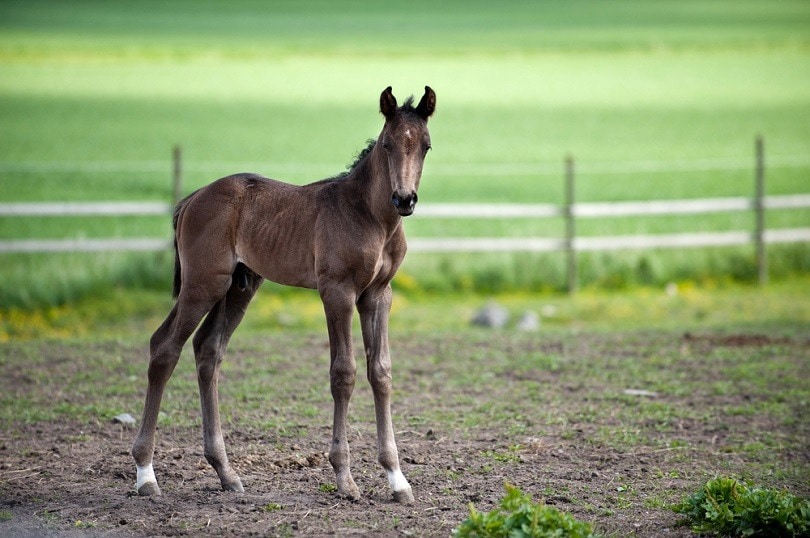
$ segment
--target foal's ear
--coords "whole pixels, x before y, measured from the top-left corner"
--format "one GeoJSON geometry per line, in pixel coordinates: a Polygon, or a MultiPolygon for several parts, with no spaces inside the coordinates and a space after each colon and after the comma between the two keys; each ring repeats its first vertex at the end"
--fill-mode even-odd
{"type": "Polygon", "coordinates": [[[397,110],[397,102],[392,92],[391,86],[388,86],[382,93],[380,97],[380,109],[383,115],[388,119],[393,118],[397,110]]]}
{"type": "Polygon", "coordinates": [[[436,96],[434,91],[429,86],[425,86],[425,92],[416,108],[416,113],[426,120],[432,115],[435,110],[436,102],[436,96]]]}

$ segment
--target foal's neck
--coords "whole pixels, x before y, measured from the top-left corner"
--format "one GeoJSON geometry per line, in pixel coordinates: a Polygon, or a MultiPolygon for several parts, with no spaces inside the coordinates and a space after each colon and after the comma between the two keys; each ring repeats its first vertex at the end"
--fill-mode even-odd
{"type": "Polygon", "coordinates": [[[376,144],[369,154],[356,166],[347,179],[357,186],[361,198],[369,214],[391,231],[400,226],[402,218],[395,209],[391,201],[392,193],[388,167],[388,160],[380,144],[376,144]]]}

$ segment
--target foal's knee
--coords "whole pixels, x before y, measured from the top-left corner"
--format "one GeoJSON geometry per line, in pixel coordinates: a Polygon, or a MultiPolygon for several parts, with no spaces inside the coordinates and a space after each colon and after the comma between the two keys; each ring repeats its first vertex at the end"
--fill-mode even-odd
{"type": "Polygon", "coordinates": [[[346,390],[350,391],[354,389],[356,378],[356,366],[353,361],[334,361],[330,369],[330,379],[332,390],[333,392],[346,390]]]}
{"type": "Polygon", "coordinates": [[[390,365],[377,362],[368,366],[368,380],[374,390],[386,393],[390,393],[392,385],[392,370],[390,365]]]}

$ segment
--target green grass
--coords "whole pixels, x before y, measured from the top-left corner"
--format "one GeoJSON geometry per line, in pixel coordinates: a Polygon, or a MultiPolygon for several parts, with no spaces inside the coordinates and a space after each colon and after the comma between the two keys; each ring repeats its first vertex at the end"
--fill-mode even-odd
{"type": "MultiPolygon", "coordinates": [[[[562,160],[569,153],[577,159],[577,200],[599,201],[751,195],[753,191],[753,139],[758,133],[766,137],[768,194],[805,193],[810,167],[810,126],[800,118],[810,116],[810,8],[801,1],[684,3],[615,2],[476,3],[444,2],[369,6],[364,3],[258,3],[245,0],[223,7],[214,2],[144,2],[118,3],[4,2],[0,8],[0,169],[3,201],[102,200],[169,200],[172,147],[179,142],[184,148],[185,192],[226,174],[248,170],[299,183],[337,174],[381,127],[376,98],[391,83],[400,99],[429,83],[438,93],[438,112],[430,124],[434,149],[426,164],[420,199],[426,202],[563,202],[562,160]]],[[[0,256],[0,301],[6,306],[60,305],[68,294],[51,279],[85,289],[95,265],[110,266],[98,285],[127,285],[113,265],[129,265],[134,256],[73,256],[32,257],[0,256]]],[[[561,288],[559,256],[535,257],[530,264],[550,268],[539,275],[517,278],[503,275],[520,271],[527,256],[486,256],[462,265],[449,256],[422,257],[405,267],[425,288],[447,290],[481,289],[561,288]],[[450,264],[458,279],[445,281],[441,270],[417,270],[450,264]]],[[[0,239],[169,235],[169,218],[2,219],[0,239]]],[[[596,235],[752,229],[752,215],[733,213],[691,218],[662,217],[582,221],[578,233],[596,235]]],[[[475,218],[447,221],[418,217],[407,222],[411,236],[559,236],[561,221],[484,221],[475,218]]],[[[657,270],[653,282],[736,274],[712,261],[715,252],[696,254],[689,271],[663,270],[692,254],[643,253],[657,270]]],[[[583,283],[636,282],[639,255],[622,253],[587,260],[583,283]]],[[[807,210],[769,211],[769,227],[810,226],[807,210]]],[[[805,257],[791,248],[774,250],[773,261],[788,273],[808,271],[805,257]]],[[[742,280],[750,278],[751,250],[722,250],[727,266],[745,258],[742,280]]],[[[151,281],[168,271],[155,266],[151,281]]]]}

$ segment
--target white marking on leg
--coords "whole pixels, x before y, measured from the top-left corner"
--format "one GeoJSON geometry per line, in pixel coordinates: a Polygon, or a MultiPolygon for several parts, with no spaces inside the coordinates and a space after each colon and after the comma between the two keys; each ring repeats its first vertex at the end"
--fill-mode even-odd
{"type": "Polygon", "coordinates": [[[137,470],[136,491],[141,489],[140,488],[144,485],[148,483],[157,483],[152,463],[150,463],[147,465],[142,467],[140,466],[136,466],[137,470]]]}
{"type": "Polygon", "coordinates": [[[406,490],[410,489],[410,486],[400,469],[397,469],[392,471],[386,471],[389,483],[392,491],[397,492],[406,490]]]}

